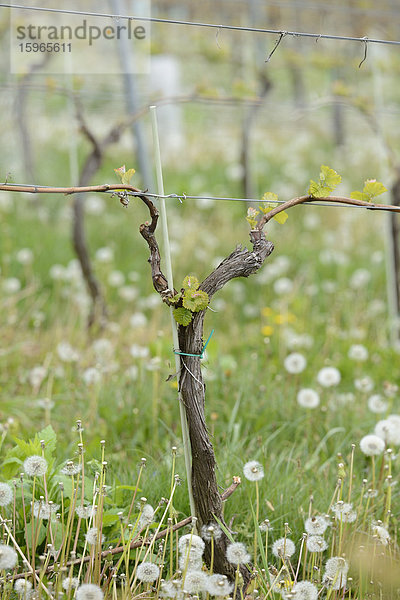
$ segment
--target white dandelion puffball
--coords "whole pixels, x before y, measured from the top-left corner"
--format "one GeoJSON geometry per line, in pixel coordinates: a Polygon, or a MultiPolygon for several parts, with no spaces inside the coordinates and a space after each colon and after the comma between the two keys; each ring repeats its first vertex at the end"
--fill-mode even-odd
{"type": "Polygon", "coordinates": [[[25,599],[29,598],[32,587],[32,583],[28,580],[23,579],[19,579],[15,581],[14,585],[14,589],[17,593],[19,595],[25,599]]]}
{"type": "Polygon", "coordinates": [[[371,377],[367,375],[360,378],[355,379],[354,384],[355,388],[359,391],[364,393],[368,393],[371,392],[374,387],[374,383],[371,377]]]}
{"type": "Polygon", "coordinates": [[[190,550],[190,555],[194,557],[195,556],[202,556],[204,551],[205,545],[204,541],[198,536],[194,534],[186,534],[181,537],[178,544],[179,552],[185,554],[190,550]]]}
{"type": "Polygon", "coordinates": [[[348,356],[350,359],[362,362],[367,360],[369,355],[368,351],[366,347],[360,344],[355,344],[350,347],[350,348],[348,352],[348,356]]]}
{"type": "Polygon", "coordinates": [[[84,382],[87,386],[93,386],[97,385],[101,382],[102,378],[102,375],[100,371],[95,367],[90,367],[86,369],[85,370],[82,375],[82,378],[84,382]]]}
{"type": "Polygon", "coordinates": [[[308,581],[301,581],[296,583],[295,583],[289,594],[284,593],[283,591],[282,596],[285,600],[303,600],[318,600],[318,590],[316,586],[312,583],[308,581]]]}
{"type": "Polygon", "coordinates": [[[325,566],[325,571],[323,579],[323,583],[328,587],[335,590],[338,590],[346,586],[348,569],[349,569],[349,565],[345,559],[341,557],[333,557],[328,559],[325,566]]]}
{"type": "Polygon", "coordinates": [[[94,515],[96,511],[94,506],[93,508],[92,504],[87,506],[83,505],[84,506],[77,506],[75,510],[76,513],[79,518],[83,519],[87,519],[94,515]]]}
{"type": "Polygon", "coordinates": [[[38,455],[34,455],[29,457],[25,460],[23,465],[24,471],[28,476],[33,477],[38,476],[42,476],[46,473],[48,466],[46,459],[38,455]]]}
{"type": "Polygon", "coordinates": [[[184,579],[183,588],[184,592],[191,594],[197,594],[200,592],[206,591],[208,580],[208,575],[204,572],[200,570],[198,571],[190,571],[188,570],[184,579]]]}
{"type": "Polygon", "coordinates": [[[243,470],[244,476],[250,481],[257,481],[261,480],[264,476],[264,471],[262,465],[257,461],[249,461],[244,465],[243,470]]]}
{"type": "Polygon", "coordinates": [[[306,544],[308,551],[312,553],[316,553],[325,551],[328,547],[327,543],[323,537],[318,535],[312,535],[307,538],[306,544]]]}
{"type": "Polygon", "coordinates": [[[57,353],[61,361],[68,363],[77,362],[80,357],[79,352],[73,348],[69,342],[63,341],[65,342],[60,342],[57,346],[57,353]]]}
{"type": "Polygon", "coordinates": [[[373,525],[372,528],[372,532],[380,544],[386,546],[390,540],[390,535],[386,528],[380,525],[373,525]]]}
{"type": "Polygon", "coordinates": [[[294,285],[293,284],[292,280],[286,277],[283,277],[276,280],[273,285],[273,288],[276,294],[281,295],[285,295],[290,294],[293,290],[294,285]]]}
{"type": "Polygon", "coordinates": [[[329,522],[324,516],[318,515],[319,516],[314,516],[306,519],[305,524],[305,531],[310,535],[322,535],[328,527],[329,522]]]}
{"type": "Polygon", "coordinates": [[[214,574],[209,576],[207,584],[207,590],[209,594],[215,596],[222,597],[226,596],[232,592],[233,588],[233,584],[231,584],[225,575],[218,574],[214,574]]]}
{"type": "Polygon", "coordinates": [[[388,402],[379,394],[373,394],[368,400],[368,407],[370,411],[377,414],[386,412],[388,408],[388,402]]]}
{"type": "Polygon", "coordinates": [[[21,283],[19,279],[15,277],[11,277],[3,280],[2,284],[2,288],[5,293],[9,294],[13,294],[18,292],[21,288],[21,283]]]}
{"type": "Polygon", "coordinates": [[[346,522],[350,523],[355,521],[357,517],[357,514],[353,507],[352,503],[346,503],[342,501],[338,501],[332,508],[333,513],[334,512],[335,516],[338,520],[342,522],[346,522]]]}
{"type": "Polygon", "coordinates": [[[103,600],[104,595],[100,587],[94,584],[82,584],[78,589],[76,593],[76,600],[103,600]]]}
{"type": "Polygon", "coordinates": [[[111,271],[108,277],[108,284],[112,287],[118,287],[122,286],[125,282],[125,278],[124,274],[120,271],[116,270],[112,271],[111,271]]]}
{"type": "Polygon", "coordinates": [[[284,366],[287,372],[291,374],[297,374],[301,373],[305,369],[307,362],[305,358],[302,354],[298,353],[291,353],[285,358],[284,362],[284,366]]]}
{"type": "Polygon", "coordinates": [[[222,535],[222,529],[215,523],[210,523],[202,526],[201,531],[201,535],[203,539],[207,541],[211,541],[213,539],[214,541],[219,539],[222,535]]]}
{"type": "Polygon", "coordinates": [[[280,538],[273,543],[272,550],[273,555],[279,558],[285,559],[289,558],[294,554],[295,550],[295,545],[293,541],[288,538],[280,538]]]}
{"type": "Polygon", "coordinates": [[[159,576],[160,572],[159,568],[156,564],[149,562],[144,562],[139,564],[137,568],[136,573],[138,580],[147,583],[153,582],[157,580],[159,576]]]}
{"type": "Polygon", "coordinates": [[[400,424],[394,420],[389,418],[384,420],[379,421],[375,426],[374,431],[377,436],[381,438],[389,445],[400,445],[400,424]]]}
{"type": "Polygon", "coordinates": [[[13,547],[0,543],[0,570],[9,570],[14,568],[17,563],[18,556],[16,552],[13,547]]]}
{"type": "Polygon", "coordinates": [[[16,260],[22,265],[29,265],[33,262],[33,258],[34,258],[32,250],[28,248],[22,248],[17,252],[16,256],[16,260]]]}
{"type": "Polygon", "coordinates": [[[297,397],[297,401],[300,406],[304,408],[316,408],[320,404],[320,400],[319,395],[316,391],[310,388],[304,388],[298,391],[297,397]]]}
{"type": "Polygon", "coordinates": [[[79,587],[79,579],[76,577],[67,577],[63,579],[62,584],[63,589],[67,591],[70,590],[75,589],[79,587]]]}
{"type": "Polygon", "coordinates": [[[9,484],[0,482],[0,507],[4,507],[11,503],[13,499],[13,491],[10,485],[9,484]]]}
{"type": "Polygon", "coordinates": [[[103,543],[105,538],[103,534],[101,537],[101,541],[99,537],[99,532],[97,527],[93,527],[88,529],[87,533],[85,534],[85,538],[88,544],[91,545],[96,545],[100,540],[102,544],[103,543]]]}
{"type": "Polygon", "coordinates": [[[114,253],[112,249],[109,247],[104,247],[98,249],[95,254],[95,257],[98,262],[104,263],[108,263],[112,262],[114,257],[114,253]]]}
{"type": "Polygon", "coordinates": [[[340,372],[337,368],[333,367],[324,367],[317,373],[317,380],[320,385],[324,387],[330,387],[335,386],[339,384],[341,380],[341,376],[340,372]]]}
{"type": "Polygon", "coordinates": [[[154,514],[155,512],[153,507],[149,504],[145,504],[142,509],[142,510],[138,523],[138,529],[142,529],[148,526],[153,522],[154,518],[154,514]]]}
{"type": "Polygon", "coordinates": [[[203,564],[202,556],[195,552],[194,553],[186,554],[180,554],[178,564],[179,564],[179,568],[182,572],[187,571],[198,571],[202,570],[203,564]]]}
{"type": "Polygon", "coordinates": [[[235,542],[228,545],[226,551],[226,555],[228,562],[236,565],[246,563],[250,561],[250,556],[247,552],[246,548],[244,544],[239,542],[235,542]]]}
{"type": "Polygon", "coordinates": [[[367,456],[373,456],[381,454],[385,448],[385,444],[384,440],[380,437],[374,434],[370,434],[363,437],[360,441],[360,448],[363,453],[367,456]]]}

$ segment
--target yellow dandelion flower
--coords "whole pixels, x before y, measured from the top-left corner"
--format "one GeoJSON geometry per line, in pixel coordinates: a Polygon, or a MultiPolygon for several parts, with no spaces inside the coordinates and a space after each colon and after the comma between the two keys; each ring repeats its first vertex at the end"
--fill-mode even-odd
{"type": "Polygon", "coordinates": [[[274,330],[272,326],[267,325],[262,327],[261,331],[264,336],[268,336],[272,335],[272,334],[274,330]]]}

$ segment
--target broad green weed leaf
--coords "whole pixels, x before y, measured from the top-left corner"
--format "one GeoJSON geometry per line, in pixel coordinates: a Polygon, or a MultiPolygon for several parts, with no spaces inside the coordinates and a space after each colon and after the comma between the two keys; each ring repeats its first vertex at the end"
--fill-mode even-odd
{"type": "Polygon", "coordinates": [[[178,307],[180,308],[174,309],[173,314],[176,321],[179,324],[186,326],[190,323],[192,319],[192,315],[191,311],[183,307],[178,307]]]}

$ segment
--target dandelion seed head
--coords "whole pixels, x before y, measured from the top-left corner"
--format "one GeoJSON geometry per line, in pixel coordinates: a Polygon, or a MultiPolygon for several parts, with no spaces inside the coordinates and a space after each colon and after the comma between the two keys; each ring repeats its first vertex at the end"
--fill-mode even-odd
{"type": "Polygon", "coordinates": [[[385,444],[384,440],[380,437],[374,434],[370,434],[363,437],[360,441],[360,448],[363,453],[367,456],[373,456],[381,454],[385,448],[385,444]]]}
{"type": "Polygon", "coordinates": [[[35,501],[33,507],[33,513],[35,517],[40,519],[47,520],[54,514],[58,511],[60,505],[52,503],[47,503],[42,500],[38,501],[35,501]]]}
{"type": "Polygon", "coordinates": [[[228,545],[226,551],[226,557],[229,563],[237,565],[247,563],[250,561],[250,556],[248,553],[244,544],[239,542],[235,542],[228,545]]]}
{"type": "Polygon", "coordinates": [[[368,352],[367,348],[361,344],[355,344],[350,347],[350,348],[348,352],[348,356],[350,359],[362,362],[367,360],[369,355],[368,352]]]}
{"type": "Polygon", "coordinates": [[[185,577],[183,585],[183,590],[190,594],[200,593],[201,592],[206,591],[208,579],[208,575],[204,572],[200,570],[196,571],[192,571],[188,570],[185,577]]]}
{"type": "Polygon", "coordinates": [[[4,507],[11,503],[13,499],[14,495],[11,486],[6,483],[0,482],[0,507],[4,507]]]}
{"type": "Polygon", "coordinates": [[[323,578],[323,583],[328,587],[335,590],[338,590],[346,586],[348,569],[349,569],[349,565],[345,559],[341,557],[332,557],[327,560],[325,567],[325,572],[323,578]]]}
{"type": "Polygon", "coordinates": [[[257,481],[261,480],[264,476],[264,470],[261,464],[257,461],[249,461],[244,465],[243,470],[244,476],[250,481],[257,481]]]}
{"type": "Polygon", "coordinates": [[[295,545],[293,541],[288,538],[283,537],[278,539],[273,543],[272,550],[273,555],[279,558],[285,559],[289,558],[294,554],[295,550],[295,545]]]}
{"type": "Polygon", "coordinates": [[[201,529],[201,534],[203,539],[207,541],[211,541],[213,539],[214,541],[219,539],[222,535],[222,529],[215,523],[210,523],[207,525],[203,525],[201,529]]]}
{"type": "Polygon", "coordinates": [[[312,582],[306,581],[301,581],[296,583],[295,583],[291,590],[290,595],[286,592],[282,592],[282,596],[285,600],[289,600],[289,596],[291,600],[317,600],[318,596],[318,590],[316,586],[312,582]]]}
{"type": "Polygon", "coordinates": [[[377,414],[386,412],[388,408],[388,402],[379,394],[375,394],[371,396],[370,396],[368,400],[368,407],[370,411],[377,414]]]}
{"type": "Polygon", "coordinates": [[[146,504],[142,507],[142,511],[139,519],[138,526],[139,529],[142,529],[148,526],[153,522],[154,518],[154,509],[150,504],[146,504]]]}
{"type": "Polygon", "coordinates": [[[322,536],[318,535],[310,535],[306,541],[306,545],[309,552],[314,553],[322,552],[326,550],[328,546],[327,542],[325,540],[322,536]]]}
{"type": "Polygon", "coordinates": [[[308,534],[313,535],[322,535],[325,531],[329,525],[329,521],[324,516],[318,515],[306,519],[305,524],[305,530],[308,534]]]}
{"type": "Polygon", "coordinates": [[[226,576],[218,574],[213,575],[209,576],[207,584],[207,590],[211,595],[216,596],[225,596],[231,593],[233,589],[233,585],[228,580],[226,576]]]}
{"type": "Polygon", "coordinates": [[[24,471],[27,475],[31,477],[38,476],[43,476],[47,471],[48,465],[46,459],[38,455],[34,455],[27,458],[24,462],[24,471]]]}
{"type": "Polygon", "coordinates": [[[81,470],[82,469],[82,465],[80,464],[76,464],[72,461],[68,461],[65,465],[61,470],[61,474],[71,476],[77,475],[81,470]]]}
{"type": "MultiPolygon", "coordinates": [[[[94,545],[98,543],[99,541],[99,532],[97,527],[91,527],[93,528],[89,528],[85,536],[86,542],[90,545],[94,545]]],[[[105,538],[103,534],[101,537],[101,543],[103,543],[105,538]]]]}
{"type": "Polygon", "coordinates": [[[160,587],[160,596],[164,598],[173,598],[177,600],[180,600],[184,598],[184,594],[181,588],[182,582],[178,580],[173,580],[171,581],[163,582],[160,587]]]}
{"type": "Polygon", "coordinates": [[[13,569],[17,563],[18,557],[16,552],[13,547],[0,543],[0,570],[6,570],[13,569]]]}
{"type": "Polygon", "coordinates": [[[32,589],[32,584],[29,580],[21,579],[23,578],[16,580],[14,584],[14,589],[19,595],[25,597],[23,598],[28,598],[32,589]]]}
{"type": "Polygon", "coordinates": [[[355,521],[357,517],[357,513],[353,508],[353,504],[340,501],[334,505],[333,504],[332,510],[336,518],[341,521],[350,523],[355,521]]]}
{"type": "Polygon", "coordinates": [[[194,554],[190,553],[189,556],[186,554],[181,554],[179,558],[179,567],[181,571],[189,570],[192,571],[198,571],[202,569],[203,563],[202,558],[195,550],[194,554]]]}
{"type": "Polygon", "coordinates": [[[63,589],[67,591],[70,590],[78,588],[79,584],[79,579],[76,577],[67,577],[63,579],[62,584],[63,589]]]}
{"type": "Polygon", "coordinates": [[[297,401],[300,406],[304,408],[316,408],[320,404],[320,400],[319,395],[316,391],[310,388],[304,388],[298,391],[297,397],[297,401]]]}
{"type": "Polygon", "coordinates": [[[158,579],[160,572],[159,568],[156,564],[149,562],[143,562],[137,566],[136,573],[138,580],[147,583],[153,582],[158,579]]]}
{"type": "Polygon", "coordinates": [[[371,377],[367,375],[360,378],[355,379],[354,381],[354,385],[357,390],[363,393],[367,393],[371,392],[374,387],[374,383],[371,377]]]}
{"type": "Polygon", "coordinates": [[[104,595],[100,587],[94,584],[87,583],[89,584],[83,584],[77,589],[76,596],[76,600],[103,600],[104,595]]]}
{"type": "Polygon", "coordinates": [[[400,445],[400,423],[397,423],[395,419],[388,417],[390,418],[379,421],[375,426],[374,432],[377,436],[381,438],[389,445],[400,445]]]}
{"type": "Polygon", "coordinates": [[[376,535],[376,537],[380,544],[387,546],[390,540],[390,535],[387,529],[381,525],[375,524],[372,527],[372,532],[375,537],[376,535]]]}
{"type": "Polygon", "coordinates": [[[194,534],[187,534],[182,536],[179,540],[178,547],[180,553],[185,554],[190,550],[190,556],[202,556],[204,551],[205,545],[204,541],[198,536],[194,534]]]}
{"type": "Polygon", "coordinates": [[[317,373],[317,380],[320,385],[324,387],[331,387],[335,386],[339,384],[341,380],[341,376],[340,372],[337,368],[333,367],[324,367],[317,373]]]}
{"type": "Polygon", "coordinates": [[[287,372],[291,374],[296,374],[301,373],[305,369],[307,362],[305,358],[302,354],[296,352],[290,354],[285,358],[284,362],[284,366],[287,372]]]}
{"type": "Polygon", "coordinates": [[[76,513],[79,518],[83,519],[87,519],[94,515],[95,513],[95,509],[96,508],[91,505],[87,505],[89,506],[77,506],[75,510],[76,513]]]}

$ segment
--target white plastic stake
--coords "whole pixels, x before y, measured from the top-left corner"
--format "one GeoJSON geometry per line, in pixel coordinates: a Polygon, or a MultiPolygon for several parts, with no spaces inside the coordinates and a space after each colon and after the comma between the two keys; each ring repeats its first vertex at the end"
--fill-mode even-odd
{"type": "MultiPolygon", "coordinates": [[[[191,467],[191,455],[189,433],[185,410],[180,392],[178,390],[178,395],[180,414],[182,433],[184,454],[191,515],[195,517],[195,508],[192,490],[191,467]]],[[[165,198],[159,197],[162,226],[164,247],[164,253],[166,264],[166,272],[169,289],[174,290],[172,270],[171,252],[169,240],[165,198]]],[[[157,121],[156,106],[150,106],[150,112],[153,136],[158,193],[164,197],[164,189],[160,148],[157,121]]],[[[175,349],[179,349],[179,343],[177,325],[173,316],[173,310],[170,306],[170,310],[173,344],[175,349]]],[[[178,375],[181,367],[179,356],[175,353],[175,364],[178,375]]]]}

